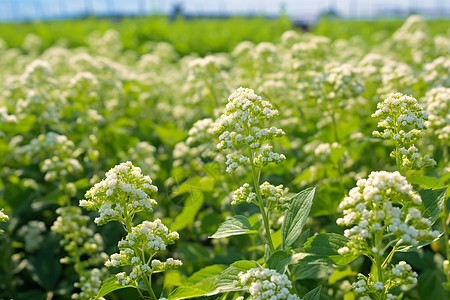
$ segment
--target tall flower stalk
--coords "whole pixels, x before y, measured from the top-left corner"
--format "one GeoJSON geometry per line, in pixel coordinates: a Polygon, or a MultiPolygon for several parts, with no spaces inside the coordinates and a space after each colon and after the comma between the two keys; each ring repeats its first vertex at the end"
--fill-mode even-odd
{"type": "MultiPolygon", "coordinates": [[[[232,153],[227,155],[227,172],[232,173],[240,166],[250,165],[252,174],[253,186],[246,184],[235,192],[233,204],[235,205],[244,202],[254,203],[259,207],[265,232],[264,239],[269,248],[271,253],[275,250],[272,239],[270,230],[270,226],[267,207],[270,201],[280,201],[279,197],[269,196],[262,192],[260,184],[261,171],[263,167],[270,163],[279,163],[287,158],[283,155],[272,151],[272,147],[268,146],[267,142],[284,135],[284,131],[273,126],[269,127],[265,124],[279,114],[268,101],[263,100],[260,96],[256,95],[253,90],[241,87],[231,94],[228,100],[224,114],[220,117],[214,130],[219,136],[220,143],[216,146],[220,150],[231,149],[232,153]]],[[[270,189],[276,190],[274,186],[270,185],[270,189]]]]}
{"type": "Polygon", "coordinates": [[[130,286],[136,288],[143,300],[145,297],[139,287],[139,282],[142,280],[151,299],[157,299],[151,284],[153,274],[176,268],[182,265],[181,261],[171,258],[163,262],[155,258],[166,250],[167,246],[174,243],[179,237],[178,232],[170,232],[166,226],[158,219],[152,222],[146,221],[134,227],[133,222],[136,213],[144,211],[152,212],[157,202],[149,196],[157,191],[157,187],[153,185],[150,177],[142,174],[140,168],[133,166],[130,161],[116,166],[106,173],[106,178],[92,187],[86,194],[85,199],[80,201],[80,206],[90,210],[96,210],[101,214],[93,221],[100,226],[111,221],[117,221],[121,223],[127,234],[118,244],[119,252],[111,255],[104,265],[108,267],[132,266],[132,272],[119,272],[111,278],[117,288],[124,286],[130,286]]]}

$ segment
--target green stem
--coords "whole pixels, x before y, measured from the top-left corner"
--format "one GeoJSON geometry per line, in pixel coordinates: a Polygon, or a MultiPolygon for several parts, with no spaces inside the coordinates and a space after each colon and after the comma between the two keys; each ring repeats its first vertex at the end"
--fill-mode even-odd
{"type": "Polygon", "coordinates": [[[146,286],[151,299],[153,300],[157,300],[157,298],[152,289],[151,284],[148,277],[146,276],[148,275],[143,275],[145,276],[142,276],[144,280],[146,286]]]}
{"type": "Polygon", "coordinates": [[[340,142],[339,139],[337,129],[337,124],[336,120],[335,115],[334,113],[331,113],[332,123],[334,133],[335,141],[339,143],[340,142]]]}
{"type": "MultiPolygon", "coordinates": [[[[383,287],[384,285],[383,268],[383,257],[379,253],[375,253],[374,258],[375,263],[377,271],[377,281],[383,283],[383,287]]],[[[381,249],[384,247],[380,247],[382,242],[382,233],[380,232],[376,234],[375,235],[375,246],[377,249],[381,249]]],[[[385,291],[380,292],[378,299],[382,300],[386,300],[386,296],[385,291]]]]}
{"type": "Polygon", "coordinates": [[[274,248],[271,236],[269,222],[267,214],[265,208],[264,203],[261,196],[259,182],[259,172],[257,172],[256,168],[253,161],[253,153],[251,149],[250,150],[250,162],[252,171],[254,186],[257,195],[259,206],[263,219],[263,221],[266,233],[266,239],[268,243],[271,253],[273,253],[275,249],[274,248]]]}

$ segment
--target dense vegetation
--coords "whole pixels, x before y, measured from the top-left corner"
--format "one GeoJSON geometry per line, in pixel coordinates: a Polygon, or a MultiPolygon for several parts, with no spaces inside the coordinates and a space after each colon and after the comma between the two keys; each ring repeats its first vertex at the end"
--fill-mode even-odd
{"type": "Polygon", "coordinates": [[[166,19],[60,21],[38,24],[4,24],[0,26],[0,132],[0,225],[4,232],[0,232],[0,298],[29,299],[88,299],[96,295],[111,299],[182,299],[206,297],[214,299],[262,299],[340,299],[449,299],[448,185],[450,181],[450,39],[447,32],[437,31],[416,15],[374,40],[379,23],[360,23],[352,26],[353,33],[342,33],[342,27],[320,24],[314,30],[322,35],[291,30],[287,20],[246,19],[182,21],[171,23],[166,19]]]}

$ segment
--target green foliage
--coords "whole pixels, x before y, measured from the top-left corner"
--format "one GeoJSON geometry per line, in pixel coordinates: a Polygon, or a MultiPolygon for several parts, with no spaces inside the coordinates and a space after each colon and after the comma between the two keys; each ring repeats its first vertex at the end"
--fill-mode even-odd
{"type": "Polygon", "coordinates": [[[106,295],[112,292],[120,289],[132,287],[132,288],[136,286],[132,285],[121,285],[117,280],[115,277],[111,277],[103,282],[102,286],[99,291],[96,297],[96,299],[97,299],[106,295]]]}
{"type": "Polygon", "coordinates": [[[287,265],[291,262],[291,255],[290,255],[284,251],[276,251],[267,259],[266,264],[267,268],[276,270],[277,272],[278,273],[283,274],[287,265]]]}
{"type": "Polygon", "coordinates": [[[345,265],[358,258],[350,253],[347,253],[342,255],[338,253],[338,250],[343,247],[347,244],[349,240],[344,236],[339,234],[333,233],[324,233],[322,234],[318,234],[308,239],[304,245],[305,252],[311,253],[317,255],[321,257],[328,258],[330,262],[339,265],[345,265]]]}
{"type": "Polygon", "coordinates": [[[447,187],[437,189],[423,189],[419,191],[419,193],[422,199],[423,207],[423,216],[429,219],[433,224],[437,220],[441,213],[444,203],[446,196],[447,187]]]}
{"type": "Polygon", "coordinates": [[[257,233],[259,228],[254,228],[245,216],[238,215],[230,218],[223,222],[215,233],[210,238],[221,238],[236,235],[252,234],[257,233]]]}
{"type": "Polygon", "coordinates": [[[309,188],[295,195],[291,201],[291,205],[288,211],[286,212],[281,231],[282,231],[282,248],[285,249],[294,243],[300,235],[307,218],[313,202],[315,194],[315,188],[309,188]]]}
{"type": "Polygon", "coordinates": [[[243,17],[236,17],[229,19],[203,19],[185,20],[181,18],[171,22],[166,16],[147,16],[149,17],[125,18],[119,21],[107,19],[90,18],[85,20],[69,20],[23,23],[0,24],[1,38],[11,47],[20,47],[24,41],[24,37],[28,34],[34,34],[40,36],[43,41],[41,51],[60,41],[70,47],[86,46],[86,38],[92,31],[97,30],[102,33],[109,29],[116,29],[121,35],[121,40],[125,49],[144,53],[148,50],[145,42],[150,41],[171,43],[179,54],[186,55],[195,52],[203,56],[209,53],[224,52],[230,52],[241,40],[248,40],[256,43],[264,41],[276,41],[282,33],[291,28],[291,22],[286,18],[282,18],[273,20],[260,17],[249,20],[243,17]]]}

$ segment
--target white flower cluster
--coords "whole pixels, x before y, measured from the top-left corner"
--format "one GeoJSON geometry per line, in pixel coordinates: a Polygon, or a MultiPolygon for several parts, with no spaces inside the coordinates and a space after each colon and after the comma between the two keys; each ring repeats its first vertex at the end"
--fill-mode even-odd
{"type": "Polygon", "coordinates": [[[94,220],[99,226],[113,220],[117,220],[124,224],[124,220],[133,218],[134,214],[140,211],[152,211],[157,202],[148,195],[157,191],[157,187],[153,185],[150,177],[142,174],[140,168],[133,166],[130,161],[117,165],[106,173],[106,178],[99,183],[95,184],[85,195],[86,200],[80,200],[79,205],[89,210],[98,210],[101,215],[94,220]]]}
{"type": "MultiPolygon", "coordinates": [[[[9,216],[4,213],[2,208],[0,211],[0,222],[7,222],[9,220],[9,216]]],[[[0,229],[0,235],[4,233],[4,230],[0,229]]]]}
{"type": "Polygon", "coordinates": [[[34,60],[33,62],[26,66],[25,71],[20,79],[25,86],[32,87],[41,85],[43,82],[47,82],[51,77],[53,73],[52,69],[50,65],[47,61],[39,60],[34,60]]]}
{"type": "Polygon", "coordinates": [[[188,133],[188,137],[186,140],[186,144],[191,147],[203,142],[210,141],[213,137],[214,130],[215,125],[214,121],[210,118],[206,118],[195,122],[191,128],[188,133]]]}
{"type": "Polygon", "coordinates": [[[152,145],[145,141],[142,141],[137,143],[134,147],[129,148],[128,152],[126,156],[130,160],[137,163],[145,174],[148,174],[154,177],[156,173],[160,168],[155,157],[157,149],[152,145]]]}
{"type": "Polygon", "coordinates": [[[351,252],[358,256],[362,252],[382,255],[389,248],[383,243],[375,244],[374,235],[381,235],[392,241],[397,241],[397,246],[404,245],[417,246],[419,241],[433,240],[439,236],[439,232],[430,230],[431,221],[423,217],[419,209],[422,202],[421,197],[413,191],[412,187],[400,173],[382,171],[370,173],[368,179],[359,179],[356,187],[350,190],[349,196],[344,199],[339,206],[343,211],[344,216],[336,221],[339,226],[351,226],[344,233],[350,240],[345,247],[339,249],[339,254],[351,252]]]}
{"type": "MultiPolygon", "coordinates": [[[[275,127],[265,128],[263,123],[274,118],[278,113],[277,109],[273,109],[271,104],[255,94],[253,90],[241,87],[231,94],[228,100],[225,113],[220,117],[214,130],[215,133],[220,133],[219,139],[220,141],[217,147],[219,150],[236,148],[244,144],[250,147],[252,155],[255,154],[255,163],[258,156],[258,152],[267,152],[267,149],[262,148],[265,143],[277,137],[284,135],[284,131],[275,127]]],[[[228,172],[232,172],[240,165],[246,164],[250,159],[244,155],[237,156],[237,153],[227,157],[228,172]]],[[[261,153],[259,161],[263,164],[270,162],[280,162],[284,156],[273,152],[271,154],[269,153],[261,153]]]]}
{"type": "Polygon", "coordinates": [[[238,275],[238,280],[233,281],[235,286],[248,290],[253,299],[258,300],[272,300],[276,299],[299,300],[301,299],[291,291],[292,287],[292,283],[286,275],[277,273],[276,270],[264,268],[253,268],[245,272],[240,272],[238,275]]]}
{"type": "Polygon", "coordinates": [[[27,145],[23,149],[28,157],[35,162],[40,162],[40,169],[45,175],[44,179],[47,181],[52,181],[59,180],[69,174],[78,174],[83,168],[80,163],[75,157],[76,150],[73,141],[69,140],[66,136],[50,131],[45,134],[41,134],[27,145]]]}
{"type": "Polygon", "coordinates": [[[382,295],[389,299],[396,299],[396,297],[388,292],[396,287],[403,285],[412,284],[416,284],[418,274],[412,270],[411,266],[404,261],[400,261],[397,265],[392,266],[392,268],[388,270],[384,273],[385,275],[384,283],[379,281],[374,280],[372,274],[367,277],[362,274],[358,274],[358,281],[353,283],[352,287],[356,293],[360,296],[367,295],[382,295]]]}
{"type": "MultiPolygon", "coordinates": [[[[287,189],[281,185],[275,186],[266,181],[260,185],[261,197],[268,203],[269,207],[273,206],[282,211],[283,211],[289,208],[289,202],[290,198],[286,197],[287,189]]],[[[246,183],[234,192],[232,198],[232,205],[235,206],[245,202],[250,203],[258,204],[257,196],[252,187],[247,183],[246,183]]]]}
{"type": "Polygon", "coordinates": [[[272,151],[272,147],[270,146],[265,145],[261,150],[257,156],[255,156],[254,160],[254,164],[257,166],[261,167],[265,166],[269,163],[274,163],[278,164],[285,160],[286,158],[284,154],[280,154],[272,151]]]}
{"type": "Polygon", "coordinates": [[[433,61],[429,63],[424,65],[424,73],[425,71],[424,80],[429,84],[437,87],[439,86],[450,87],[450,76],[448,71],[450,68],[450,58],[442,56],[437,58],[433,61]]]}
{"type": "Polygon", "coordinates": [[[275,186],[266,181],[262,184],[260,186],[261,195],[263,199],[266,199],[269,209],[273,204],[278,210],[282,211],[287,210],[290,206],[290,198],[285,196],[288,191],[289,190],[282,185],[275,186]]]}
{"type": "Polygon", "coordinates": [[[4,213],[3,210],[4,209],[0,210],[0,222],[7,222],[9,220],[9,216],[4,213]]]}
{"type": "Polygon", "coordinates": [[[216,56],[210,55],[203,58],[198,58],[191,60],[188,64],[188,81],[201,80],[205,80],[213,78],[218,76],[220,71],[223,67],[223,61],[219,59],[220,58],[216,56]]]}
{"type": "Polygon", "coordinates": [[[428,113],[422,108],[414,97],[397,93],[392,93],[382,102],[378,103],[376,112],[371,116],[377,118],[382,118],[377,127],[385,127],[383,132],[376,131],[372,132],[374,136],[385,138],[390,138],[395,141],[397,148],[390,154],[394,157],[400,156],[402,159],[402,166],[409,168],[421,168],[429,165],[433,166],[437,163],[428,156],[421,157],[413,143],[425,135],[423,130],[426,129],[426,121],[428,118],[428,113]]]}
{"type": "Polygon", "coordinates": [[[26,224],[21,227],[18,231],[18,235],[22,237],[24,241],[24,246],[25,250],[29,252],[33,252],[39,249],[44,241],[44,237],[43,235],[47,230],[45,223],[41,221],[32,220],[26,224]]]}
{"type": "Polygon", "coordinates": [[[343,101],[343,99],[350,99],[354,98],[358,96],[364,91],[364,87],[357,73],[355,68],[348,64],[337,64],[331,63],[325,66],[325,78],[324,82],[326,90],[325,98],[323,103],[327,108],[334,104],[329,100],[337,101],[338,103],[343,101]]]}
{"type": "Polygon", "coordinates": [[[101,89],[100,83],[96,76],[90,72],[78,72],[69,82],[69,95],[73,98],[77,98],[81,101],[98,102],[99,100],[99,93],[101,89]]]}
{"type": "Polygon", "coordinates": [[[152,260],[151,265],[153,274],[154,273],[159,272],[163,272],[170,269],[174,269],[179,267],[183,265],[183,264],[180,260],[171,258],[168,258],[165,262],[161,262],[161,261],[156,259],[152,260]]]}
{"type": "Polygon", "coordinates": [[[450,88],[442,87],[438,87],[430,90],[426,93],[425,97],[421,99],[428,113],[430,114],[428,119],[429,121],[429,127],[433,129],[438,139],[443,143],[450,142],[450,88]]]}
{"type": "Polygon", "coordinates": [[[267,42],[260,42],[253,50],[253,57],[254,67],[258,69],[269,69],[274,68],[278,60],[278,53],[277,49],[273,43],[267,42]]]}
{"type": "Polygon", "coordinates": [[[146,221],[132,228],[131,232],[123,239],[118,244],[120,252],[111,255],[109,260],[105,262],[105,266],[109,267],[128,266],[133,266],[133,270],[127,276],[126,272],[117,274],[116,276],[123,286],[130,283],[130,277],[134,282],[139,276],[148,275],[157,272],[161,272],[170,269],[176,268],[182,265],[181,261],[170,258],[163,263],[158,260],[153,260],[150,267],[147,262],[142,260],[142,253],[149,252],[153,256],[158,253],[164,251],[168,245],[173,244],[180,237],[176,231],[170,232],[166,226],[162,223],[160,219],[157,219],[153,222],[146,221]]]}
{"type": "Polygon", "coordinates": [[[8,114],[8,110],[7,107],[3,106],[1,107],[0,108],[0,123],[17,123],[18,121],[16,116],[8,114]]]}
{"type": "Polygon", "coordinates": [[[252,187],[247,183],[245,183],[245,184],[233,192],[231,205],[235,206],[245,202],[250,203],[258,204],[257,196],[255,192],[253,192],[253,187],[252,187]]]}
{"type": "MultiPolygon", "coordinates": [[[[73,285],[81,290],[77,293],[72,294],[71,298],[75,300],[89,300],[96,297],[102,285],[102,281],[107,277],[107,272],[105,268],[101,269],[96,268],[89,270],[85,271],[80,277],[79,281],[73,285]]],[[[99,300],[104,300],[106,299],[100,296],[99,300]]]]}
{"type": "Polygon", "coordinates": [[[173,163],[174,167],[190,165],[202,169],[208,163],[213,161],[222,162],[226,159],[219,153],[217,148],[212,145],[212,142],[214,138],[213,129],[215,126],[215,122],[210,118],[205,118],[194,123],[188,133],[188,137],[185,141],[176,144],[173,153],[175,159],[173,163]]]}
{"type": "Polygon", "coordinates": [[[314,152],[315,156],[321,159],[322,160],[326,160],[331,154],[331,144],[329,143],[321,143],[315,148],[314,152]]]}

